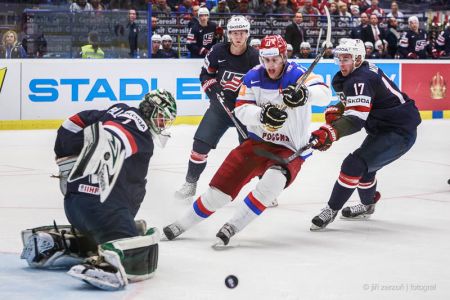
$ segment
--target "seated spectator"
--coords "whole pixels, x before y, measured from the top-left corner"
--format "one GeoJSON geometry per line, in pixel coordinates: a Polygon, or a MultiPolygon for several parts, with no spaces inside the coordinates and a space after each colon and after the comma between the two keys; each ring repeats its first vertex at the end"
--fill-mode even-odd
{"type": "Polygon", "coordinates": [[[294,55],[293,54],[293,46],[291,44],[287,44],[287,58],[290,59],[297,59],[298,57],[294,55]]]}
{"type": "Polygon", "coordinates": [[[377,40],[386,38],[385,37],[385,33],[383,29],[378,26],[379,19],[376,14],[371,14],[369,19],[370,25],[362,29],[361,33],[362,39],[365,42],[369,41],[373,45],[377,40]]]}
{"type": "Polygon", "coordinates": [[[261,5],[257,8],[257,12],[263,14],[263,15],[268,14],[272,14],[275,12],[276,8],[273,3],[273,0],[263,0],[263,4],[261,5]]]}
{"type": "Polygon", "coordinates": [[[163,35],[161,39],[162,41],[162,49],[159,49],[156,54],[156,58],[179,58],[179,56],[177,52],[172,48],[173,41],[171,36],[169,35],[163,35]]]}
{"type": "Polygon", "coordinates": [[[101,3],[101,0],[90,0],[90,3],[93,9],[93,11],[101,11],[105,10],[105,6],[101,3]]]}
{"type": "Polygon", "coordinates": [[[399,7],[396,1],[392,1],[391,6],[391,12],[387,14],[388,19],[389,18],[393,18],[392,17],[397,19],[400,18],[404,18],[404,14],[400,11],[399,12],[399,7]]]}
{"type": "Polygon", "coordinates": [[[280,14],[293,14],[293,13],[292,9],[288,7],[288,0],[278,0],[278,5],[276,9],[275,8],[275,13],[280,14]]]}
{"type": "Polygon", "coordinates": [[[168,6],[167,1],[168,0],[157,0],[155,4],[152,5],[152,14],[156,16],[165,15],[169,15],[172,13],[172,9],[168,6]]]}
{"type": "Polygon", "coordinates": [[[73,12],[80,12],[93,11],[93,8],[91,4],[86,1],[88,0],[77,0],[70,5],[70,11],[73,12]]]}
{"type": "Polygon", "coordinates": [[[259,49],[261,45],[261,41],[262,40],[258,39],[255,38],[250,41],[250,46],[258,50],[259,50],[259,49]]]}
{"type": "Polygon", "coordinates": [[[152,53],[151,58],[157,58],[157,53],[158,51],[161,47],[162,41],[162,37],[158,34],[153,34],[151,39],[152,45],[152,53]]]}
{"type": "Polygon", "coordinates": [[[81,47],[81,52],[80,54],[81,58],[94,59],[103,59],[105,55],[103,51],[99,46],[99,40],[98,33],[95,31],[91,31],[88,35],[88,44],[81,47]]]}
{"type": "Polygon", "coordinates": [[[344,2],[339,2],[338,5],[339,12],[339,16],[341,16],[341,20],[342,20],[344,16],[344,19],[349,18],[351,18],[351,15],[349,11],[348,12],[348,7],[346,3],[344,2]]]}
{"type": "Polygon", "coordinates": [[[232,10],[233,13],[240,14],[251,14],[255,13],[253,9],[249,8],[249,0],[241,0],[238,2],[238,6],[236,9],[232,10]]]}
{"type": "Polygon", "coordinates": [[[300,45],[300,55],[297,57],[300,59],[307,59],[314,58],[314,54],[312,52],[311,46],[309,42],[302,42],[300,45]]]}
{"type": "Polygon", "coordinates": [[[304,17],[304,21],[307,22],[311,21],[316,22],[317,20],[317,18],[313,18],[305,16],[306,15],[320,15],[320,13],[318,9],[312,5],[312,0],[305,0],[304,2],[304,6],[299,9],[298,12],[302,13],[302,14],[304,17]]]}
{"type": "Polygon", "coordinates": [[[378,0],[372,0],[371,3],[370,7],[365,11],[368,15],[375,14],[377,17],[382,18],[385,16],[385,13],[383,9],[378,6],[379,2],[378,0]]]}
{"type": "Polygon", "coordinates": [[[364,43],[366,51],[366,55],[365,58],[367,59],[371,59],[378,58],[376,54],[374,52],[374,46],[372,42],[366,42],[364,43]]]}
{"type": "Polygon", "coordinates": [[[333,45],[330,41],[329,43],[323,42],[322,47],[326,47],[323,57],[325,59],[333,59],[334,57],[333,49],[333,45]]]}
{"type": "Polygon", "coordinates": [[[218,6],[213,7],[211,11],[209,12],[214,13],[230,13],[231,11],[227,4],[226,0],[220,0],[217,5],[218,6]]]}
{"type": "Polygon", "coordinates": [[[193,10],[192,0],[183,0],[182,4],[180,6],[179,4],[178,11],[180,13],[184,13],[191,14],[193,10]]]}
{"type": "Polygon", "coordinates": [[[2,42],[2,46],[0,49],[0,58],[12,59],[15,58],[24,58],[28,57],[26,52],[22,46],[18,41],[17,34],[16,32],[12,30],[7,30],[3,35],[2,42]]]}
{"type": "Polygon", "coordinates": [[[330,17],[331,16],[339,16],[339,12],[337,3],[335,2],[331,2],[329,8],[330,17]]]}

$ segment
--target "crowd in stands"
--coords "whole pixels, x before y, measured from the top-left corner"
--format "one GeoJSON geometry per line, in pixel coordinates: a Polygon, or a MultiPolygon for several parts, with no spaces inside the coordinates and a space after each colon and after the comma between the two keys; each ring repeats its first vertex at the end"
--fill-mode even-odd
{"type": "MultiPolygon", "coordinates": [[[[186,44],[191,57],[203,58],[214,44],[225,39],[222,27],[209,19],[211,15],[231,14],[251,14],[247,17],[268,15],[292,20],[290,24],[283,29],[283,36],[289,44],[290,58],[313,58],[317,49],[313,49],[308,41],[304,23],[317,20],[318,16],[325,14],[324,9],[326,5],[332,17],[340,19],[340,24],[345,24],[353,28],[349,37],[361,39],[365,42],[367,58],[404,58],[408,59],[443,58],[450,56],[450,28],[441,25],[438,32],[429,33],[431,22],[423,23],[416,15],[423,16],[422,12],[405,13],[401,8],[401,2],[393,1],[383,1],[385,8],[380,7],[379,0],[272,0],[152,0],[152,28],[157,28],[159,19],[176,14],[181,14],[190,20],[186,44]],[[205,32],[209,32],[208,38],[205,38],[205,32]],[[401,29],[398,24],[406,24],[401,29]]],[[[74,0],[74,3],[67,3],[67,7],[74,13],[79,12],[124,9],[129,11],[129,21],[126,27],[130,50],[129,57],[134,58],[139,57],[138,35],[140,30],[136,21],[139,10],[147,10],[148,5],[146,0],[74,0]]],[[[0,51],[1,58],[23,58],[27,56],[26,41],[19,43],[16,32],[8,30],[3,35],[0,51]]],[[[151,39],[152,45],[152,58],[178,58],[181,54],[173,48],[175,37],[166,34],[162,36],[155,33],[151,39]]],[[[88,44],[80,52],[80,57],[97,58],[105,57],[103,51],[97,53],[98,43],[98,33],[94,32],[90,37],[88,44]]],[[[326,45],[328,57],[332,57],[333,45],[326,45]]],[[[440,0],[439,5],[450,7],[448,1],[440,0]]],[[[258,38],[250,41],[252,46],[258,47],[258,38]]],[[[39,0],[35,0],[33,4],[40,4],[39,0]]]]}

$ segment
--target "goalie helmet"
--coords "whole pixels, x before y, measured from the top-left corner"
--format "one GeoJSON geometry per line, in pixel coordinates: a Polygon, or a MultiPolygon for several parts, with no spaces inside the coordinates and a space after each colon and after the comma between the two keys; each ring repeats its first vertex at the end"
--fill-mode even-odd
{"type": "Polygon", "coordinates": [[[158,89],[146,94],[143,101],[139,104],[139,109],[151,131],[156,134],[161,134],[163,131],[171,126],[176,117],[177,111],[176,101],[171,93],[165,90],[158,89]]]}
{"type": "Polygon", "coordinates": [[[351,39],[343,38],[342,40],[341,38],[339,45],[335,48],[334,53],[337,60],[338,56],[342,54],[351,54],[354,62],[354,66],[356,67],[356,64],[359,63],[358,67],[361,65],[365,58],[366,51],[365,48],[364,43],[362,40],[358,39],[351,39]]]}

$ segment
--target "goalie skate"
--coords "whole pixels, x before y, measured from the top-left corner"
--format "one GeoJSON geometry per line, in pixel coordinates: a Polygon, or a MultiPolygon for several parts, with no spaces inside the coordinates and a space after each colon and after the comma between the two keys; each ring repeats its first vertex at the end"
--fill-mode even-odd
{"type": "Polygon", "coordinates": [[[176,199],[177,198],[182,200],[186,199],[187,200],[192,199],[195,195],[197,186],[197,182],[192,183],[186,182],[185,182],[179,190],[175,192],[176,199]]]}
{"type": "Polygon", "coordinates": [[[327,205],[320,213],[319,215],[315,216],[312,220],[312,224],[310,229],[311,231],[315,231],[323,229],[330,223],[333,222],[338,212],[339,211],[333,210],[327,205]]]}
{"type": "Polygon", "coordinates": [[[375,210],[375,206],[381,196],[379,192],[377,191],[374,196],[374,203],[369,205],[365,205],[361,203],[353,206],[345,207],[342,211],[341,219],[346,219],[350,220],[352,219],[356,220],[361,219],[368,219],[373,214],[375,210]]]}

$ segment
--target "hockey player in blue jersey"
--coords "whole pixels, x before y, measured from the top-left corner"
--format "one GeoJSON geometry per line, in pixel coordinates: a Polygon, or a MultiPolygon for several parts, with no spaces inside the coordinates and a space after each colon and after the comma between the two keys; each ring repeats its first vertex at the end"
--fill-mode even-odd
{"type": "MultiPolygon", "coordinates": [[[[250,32],[250,22],[243,16],[233,16],[228,20],[227,27],[228,42],[218,44],[213,47],[211,52],[206,56],[200,75],[200,79],[202,86],[210,101],[210,105],[205,114],[194,136],[194,141],[188,165],[188,169],[186,177],[186,181],[183,185],[176,193],[177,198],[184,199],[190,199],[195,195],[197,183],[206,166],[208,155],[211,149],[215,149],[222,136],[231,127],[235,127],[229,116],[220,103],[218,97],[224,98],[224,103],[231,112],[234,108],[236,99],[244,74],[259,63],[258,51],[251,47],[247,46],[247,42],[250,32]]],[[[240,135],[240,143],[244,138],[240,135]]]]}
{"type": "Polygon", "coordinates": [[[54,149],[57,163],[60,169],[60,186],[64,196],[64,207],[67,218],[71,226],[46,226],[22,232],[24,247],[22,258],[27,260],[31,267],[52,269],[57,268],[71,268],[69,274],[102,289],[111,290],[121,289],[127,285],[128,281],[140,281],[152,276],[157,267],[159,231],[155,228],[146,229],[145,222],[140,222],[140,231],[136,225],[134,219],[145,196],[146,177],[154,146],[153,139],[163,140],[168,137],[166,130],[176,117],[176,101],[168,91],[157,90],[148,93],[137,109],[121,103],[112,106],[106,110],[89,110],[78,113],[67,119],[58,130],[54,149]],[[92,254],[97,254],[95,258],[86,258],[92,254]]]}
{"type": "Polygon", "coordinates": [[[210,16],[208,8],[204,7],[201,7],[198,12],[198,16],[199,22],[196,26],[191,27],[188,34],[186,43],[187,47],[190,52],[190,58],[204,58],[215,44],[216,44],[218,40],[216,36],[216,32],[218,27],[216,23],[209,20],[209,16],[210,16]]]}
{"type": "Polygon", "coordinates": [[[342,209],[342,218],[366,218],[373,214],[376,202],[381,197],[376,190],[377,185],[376,174],[380,169],[404,155],[414,144],[417,136],[417,127],[421,121],[419,113],[414,101],[402,92],[398,88],[378,67],[365,61],[365,50],[363,42],[357,39],[343,39],[335,51],[335,58],[340,70],[333,78],[332,84],[341,101],[337,105],[331,106],[324,112],[327,123],[312,133],[312,137],[318,140],[318,144],[312,148],[327,150],[334,142],[343,137],[357,132],[364,128],[368,134],[361,146],[343,160],[339,176],[335,184],[327,206],[316,216],[312,220],[311,230],[323,229],[334,220],[338,212],[342,208],[356,188],[362,203],[342,209]]]}

